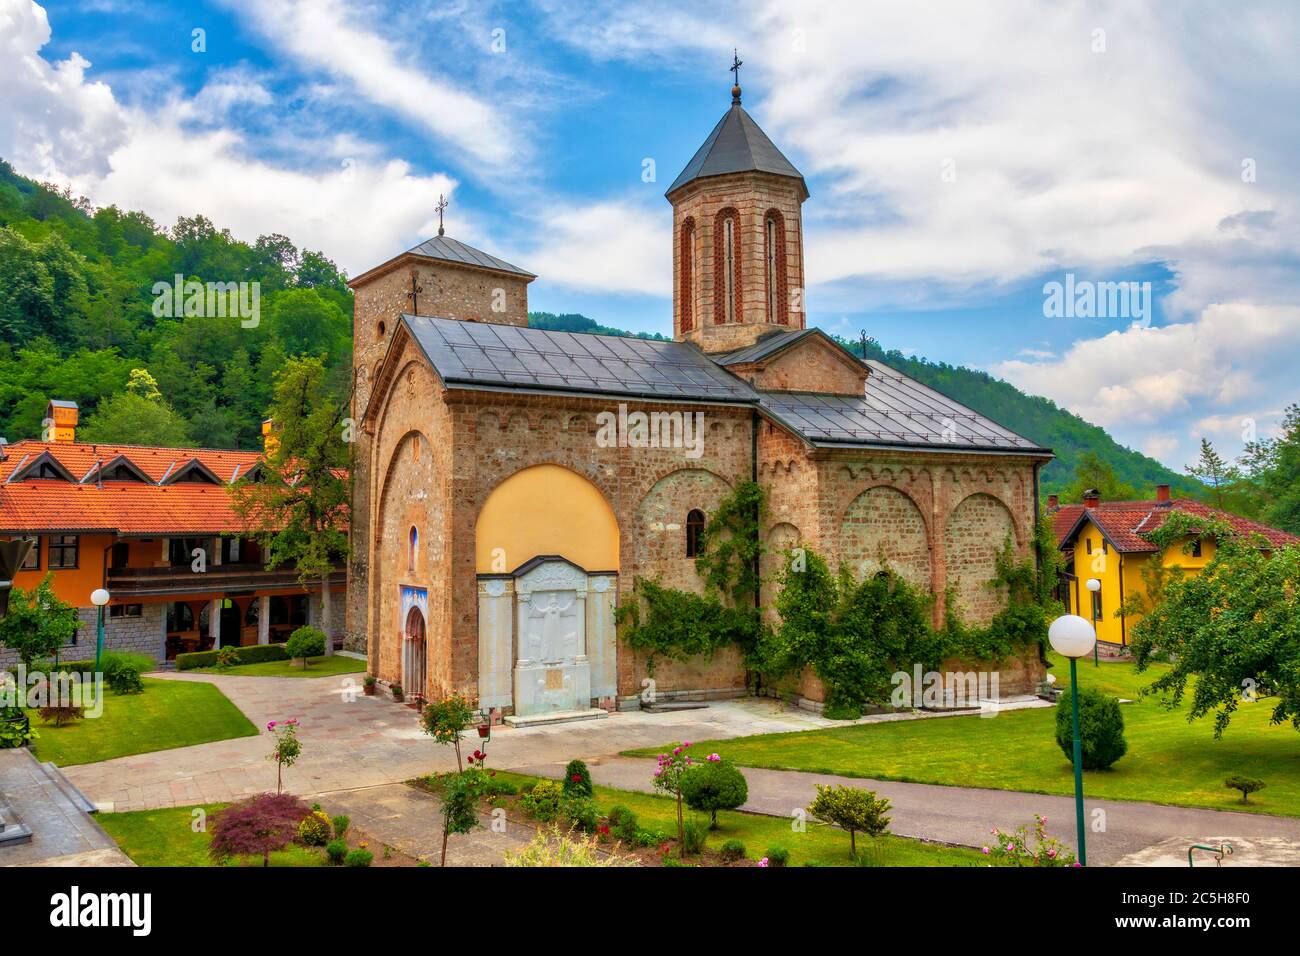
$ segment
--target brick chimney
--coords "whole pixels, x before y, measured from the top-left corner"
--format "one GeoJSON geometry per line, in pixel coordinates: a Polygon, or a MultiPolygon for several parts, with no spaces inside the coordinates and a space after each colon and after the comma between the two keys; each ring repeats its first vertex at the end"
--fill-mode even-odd
{"type": "Polygon", "coordinates": [[[1158,506],[1168,507],[1171,501],[1170,484],[1160,484],[1156,486],[1156,501],[1158,506]]]}
{"type": "Polygon", "coordinates": [[[261,430],[263,438],[263,447],[264,455],[268,457],[274,454],[279,442],[278,438],[274,434],[275,427],[273,419],[269,418],[262,421],[261,430]]]}
{"type": "Polygon", "coordinates": [[[1094,489],[1088,489],[1083,494],[1082,501],[1085,508],[1094,509],[1100,505],[1100,494],[1098,490],[1094,489]]]}
{"type": "Polygon", "coordinates": [[[1059,497],[1056,493],[1048,496],[1047,501],[1047,509],[1049,513],[1053,513],[1059,509],[1059,497]]]}
{"type": "Polygon", "coordinates": [[[57,443],[75,443],[75,432],[78,422],[79,410],[76,402],[53,399],[48,403],[44,426],[45,433],[42,437],[47,441],[57,443]]]}

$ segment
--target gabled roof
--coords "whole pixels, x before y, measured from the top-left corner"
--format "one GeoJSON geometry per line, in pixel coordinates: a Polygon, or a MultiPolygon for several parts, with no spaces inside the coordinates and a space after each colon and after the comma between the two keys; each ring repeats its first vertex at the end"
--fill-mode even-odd
{"type": "Polygon", "coordinates": [[[238,533],[246,527],[233,508],[227,487],[187,483],[165,486],[132,482],[106,482],[102,488],[91,484],[72,484],[52,479],[40,479],[0,486],[0,533],[112,533],[129,536],[158,535],[179,532],[190,534],[238,533]]]}
{"type": "MultiPolygon", "coordinates": [[[[862,364],[869,373],[864,396],[768,391],[755,388],[691,344],[537,329],[492,323],[480,323],[405,314],[381,366],[378,382],[390,371],[401,335],[410,337],[448,389],[515,390],[751,406],[818,447],[902,447],[1051,457],[1051,452],[945,396],[873,360],[862,364]]],[[[804,339],[808,333],[789,333],[785,343],[804,339]]]]}
{"type": "Polygon", "coordinates": [[[49,449],[45,449],[29,457],[25,457],[10,471],[5,481],[10,482],[17,482],[33,478],[50,477],[38,474],[44,470],[49,470],[57,473],[63,480],[71,482],[76,480],[69,468],[52,455],[49,449]]]}
{"type": "Polygon", "coordinates": [[[510,273],[522,277],[535,278],[534,274],[496,257],[443,234],[424,241],[408,250],[408,254],[416,255],[464,265],[510,273]]]}
{"type": "Polygon", "coordinates": [[[1177,511],[1203,518],[1222,520],[1241,536],[1259,535],[1273,548],[1300,543],[1300,537],[1243,517],[1217,510],[1193,499],[1174,499],[1166,503],[1154,501],[1103,502],[1093,509],[1076,504],[1063,506],[1053,516],[1054,529],[1058,538],[1058,546],[1063,549],[1072,544],[1084,523],[1090,520],[1116,550],[1122,553],[1150,553],[1158,550],[1147,536],[1164,524],[1172,512],[1177,511]]]}
{"type": "Polygon", "coordinates": [[[98,460],[103,459],[105,463],[123,455],[152,482],[157,483],[166,475],[195,457],[221,481],[228,482],[237,467],[244,471],[262,458],[261,451],[251,451],[74,442],[44,442],[32,440],[22,440],[6,446],[8,457],[0,460],[0,481],[8,481],[26,458],[29,463],[35,457],[48,454],[55,459],[73,476],[88,475],[98,460]]]}
{"type": "Polygon", "coordinates": [[[757,171],[794,178],[799,181],[801,198],[808,199],[809,193],[804,177],[781,152],[736,100],[732,105],[666,192],[666,197],[694,180],[733,173],[757,171]]]}
{"type": "MultiPolygon", "coordinates": [[[[838,348],[838,344],[818,328],[813,327],[806,329],[772,333],[762,337],[752,345],[725,352],[715,353],[710,356],[712,360],[724,366],[731,366],[747,364],[765,360],[804,339],[810,336],[819,335],[838,348]]],[[[851,356],[857,362],[857,356],[851,356]]]]}
{"type": "Polygon", "coordinates": [[[442,381],[451,388],[503,388],[585,393],[666,400],[714,401],[754,403],[757,393],[744,381],[728,373],[691,345],[626,337],[544,330],[501,324],[469,322],[404,314],[401,320],[442,381]]]}
{"type": "Polygon", "coordinates": [[[1017,453],[1049,457],[1052,452],[937,392],[874,360],[864,363],[870,371],[863,397],[806,392],[760,392],[760,405],[765,412],[816,445],[830,447],[875,447],[904,446],[959,451],[1017,453]]]}
{"type": "Polygon", "coordinates": [[[169,471],[161,481],[160,484],[175,484],[184,481],[188,475],[195,474],[201,476],[204,482],[211,484],[223,484],[222,480],[197,457],[192,457],[186,461],[180,463],[169,471]]]}
{"type": "Polygon", "coordinates": [[[81,480],[81,483],[93,483],[99,480],[102,474],[121,468],[126,470],[133,474],[136,480],[144,482],[151,482],[150,478],[124,454],[119,453],[106,460],[98,459],[81,480]]]}
{"type": "Polygon", "coordinates": [[[521,268],[458,240],[439,234],[348,280],[349,287],[354,288],[412,258],[430,259],[463,267],[487,270],[508,275],[530,282],[537,276],[521,268]]]}

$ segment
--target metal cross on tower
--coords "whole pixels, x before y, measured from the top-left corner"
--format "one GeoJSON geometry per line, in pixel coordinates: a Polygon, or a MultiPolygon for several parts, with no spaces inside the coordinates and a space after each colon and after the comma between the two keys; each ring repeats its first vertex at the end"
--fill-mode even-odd
{"type": "Polygon", "coordinates": [[[439,216],[438,236],[444,235],[444,231],[443,214],[449,203],[442,194],[440,194],[438,203],[435,208],[439,216]]]}
{"type": "Polygon", "coordinates": [[[739,70],[743,63],[738,56],[738,51],[733,47],[733,63],[729,70],[734,73],[734,83],[732,92],[733,96],[733,104],[740,104],[739,70]]]}

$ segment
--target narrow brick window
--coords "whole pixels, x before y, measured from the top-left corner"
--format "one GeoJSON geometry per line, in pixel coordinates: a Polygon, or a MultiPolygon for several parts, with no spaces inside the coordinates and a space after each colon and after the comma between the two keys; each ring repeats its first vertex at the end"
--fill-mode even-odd
{"type": "Polygon", "coordinates": [[[682,223],[679,252],[680,262],[679,287],[678,291],[681,317],[680,331],[687,332],[693,330],[695,293],[694,283],[696,250],[695,241],[695,220],[690,216],[682,223]]]}
{"type": "Polygon", "coordinates": [[[788,324],[788,294],[786,274],[785,237],[784,219],[777,209],[769,209],[764,218],[764,231],[766,303],[767,322],[788,324]]]}
{"type": "Polygon", "coordinates": [[[692,509],[688,514],[686,521],[686,558],[696,558],[700,552],[700,544],[705,525],[705,515],[700,509],[692,509]]]}
{"type": "Polygon", "coordinates": [[[417,528],[413,526],[409,530],[408,545],[408,573],[414,575],[417,570],[417,564],[418,542],[419,536],[417,528]]]}
{"type": "Polygon", "coordinates": [[[737,209],[728,208],[720,211],[715,219],[714,240],[714,320],[716,324],[727,324],[741,321],[742,306],[740,298],[742,282],[737,209]]]}

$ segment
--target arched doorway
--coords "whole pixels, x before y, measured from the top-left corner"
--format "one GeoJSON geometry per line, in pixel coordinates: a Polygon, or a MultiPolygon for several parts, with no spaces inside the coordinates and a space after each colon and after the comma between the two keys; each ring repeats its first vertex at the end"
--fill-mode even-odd
{"type": "Polygon", "coordinates": [[[402,661],[403,661],[403,689],[409,698],[426,698],[427,649],[425,620],[419,608],[412,607],[407,616],[404,633],[402,661]]]}

